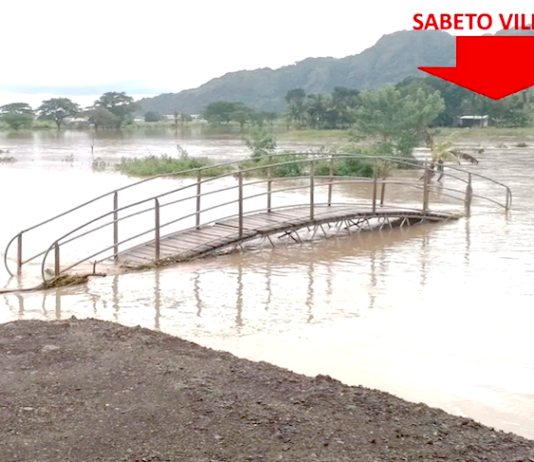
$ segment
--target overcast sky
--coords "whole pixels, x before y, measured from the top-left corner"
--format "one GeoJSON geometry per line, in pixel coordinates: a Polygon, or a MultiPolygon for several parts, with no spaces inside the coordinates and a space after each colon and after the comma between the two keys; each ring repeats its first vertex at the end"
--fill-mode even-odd
{"type": "MultiPolygon", "coordinates": [[[[454,0],[440,3],[418,0],[350,0],[309,1],[293,0],[152,0],[148,1],[96,0],[83,2],[70,0],[39,0],[11,1],[3,0],[1,7],[0,43],[2,47],[0,58],[0,104],[28,95],[27,100],[45,95],[67,95],[81,98],[109,91],[122,91],[128,82],[129,93],[137,95],[173,92],[195,87],[211,79],[233,71],[266,67],[277,68],[310,57],[330,56],[339,57],[356,54],[373,45],[382,35],[414,27],[413,14],[418,13],[489,13],[496,16],[500,13],[530,13],[527,2],[507,1],[502,8],[489,6],[498,2],[454,0]]],[[[482,35],[479,31],[461,35],[482,35]]],[[[500,29],[497,23],[491,32],[500,29]]]]}

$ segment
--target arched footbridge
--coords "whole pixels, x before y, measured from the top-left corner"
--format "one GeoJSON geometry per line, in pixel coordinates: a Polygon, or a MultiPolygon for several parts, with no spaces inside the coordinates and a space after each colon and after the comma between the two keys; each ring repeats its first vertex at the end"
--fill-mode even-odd
{"type": "Polygon", "coordinates": [[[283,242],[301,243],[308,240],[450,220],[471,214],[473,206],[510,210],[513,196],[508,186],[477,173],[475,167],[467,169],[448,165],[440,181],[425,161],[360,155],[273,154],[260,160],[243,160],[148,178],[99,196],[20,232],[9,241],[3,261],[11,276],[22,274],[24,267],[38,268],[44,280],[66,273],[94,271],[102,266],[125,270],[177,263],[259,244],[273,246],[283,242]],[[341,176],[356,164],[370,176],[341,176]]]}

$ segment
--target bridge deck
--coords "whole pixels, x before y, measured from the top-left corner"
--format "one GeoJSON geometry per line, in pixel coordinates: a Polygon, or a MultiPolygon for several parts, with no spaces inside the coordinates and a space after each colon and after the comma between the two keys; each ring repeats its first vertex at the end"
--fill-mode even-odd
{"type": "MultiPolygon", "coordinates": [[[[310,219],[310,206],[304,206],[258,213],[243,216],[243,227],[242,236],[239,235],[239,218],[222,219],[216,223],[182,231],[160,238],[160,260],[171,259],[176,262],[188,260],[211,252],[255,238],[321,224],[358,218],[368,218],[387,217],[398,218],[407,217],[424,218],[429,221],[441,221],[453,218],[452,214],[432,212],[423,213],[422,211],[390,208],[379,208],[374,212],[368,207],[354,205],[328,206],[314,206],[314,218],[310,219]]],[[[119,262],[122,266],[133,267],[148,265],[155,262],[156,245],[154,241],[119,254],[119,262]]]]}

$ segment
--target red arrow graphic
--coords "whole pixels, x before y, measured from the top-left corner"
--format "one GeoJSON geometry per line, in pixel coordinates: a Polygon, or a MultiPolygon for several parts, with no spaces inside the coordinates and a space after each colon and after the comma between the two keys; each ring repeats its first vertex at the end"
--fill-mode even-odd
{"type": "Polygon", "coordinates": [[[456,41],[456,67],[418,67],[423,71],[492,99],[498,100],[534,85],[534,36],[457,36],[456,41]]]}

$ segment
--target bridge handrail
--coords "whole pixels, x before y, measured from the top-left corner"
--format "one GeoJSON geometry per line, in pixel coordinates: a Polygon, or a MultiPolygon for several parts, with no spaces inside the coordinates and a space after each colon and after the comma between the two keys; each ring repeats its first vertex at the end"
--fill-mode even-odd
{"type": "MultiPolygon", "coordinates": [[[[52,243],[45,253],[42,264],[42,273],[44,279],[44,271],[48,255],[56,245],[63,245],[116,222],[124,220],[131,217],[155,210],[156,206],[155,206],[136,212],[112,222],[106,224],[82,234],[60,244],[60,240],[77,231],[78,228],[52,243]]],[[[145,235],[154,232],[156,228],[154,227],[145,231],[113,244],[77,262],[62,271],[66,271],[101,254],[118,246],[145,235]]],[[[159,225],[160,230],[165,227],[178,222],[184,220],[194,217],[199,214],[232,204],[238,203],[240,199],[233,199],[233,200],[208,207],[159,225]]],[[[263,191],[259,193],[243,197],[242,200],[245,200],[268,195],[269,193],[294,191],[301,189],[308,189],[309,185],[303,185],[269,191],[263,191]]],[[[239,186],[235,185],[221,189],[179,199],[170,203],[159,205],[160,209],[168,205],[202,196],[219,192],[223,190],[235,189],[239,186]]],[[[341,179],[340,183],[346,184],[369,183],[374,180],[366,178],[344,177],[336,177],[336,179],[341,179]]],[[[278,180],[300,180],[310,178],[309,177],[298,177],[287,177],[264,179],[246,183],[246,186],[278,180]]],[[[421,189],[421,186],[407,181],[391,180],[377,180],[377,182],[387,184],[400,184],[421,189]]],[[[95,262],[99,263],[105,260],[115,257],[115,253],[95,262]]],[[[218,218],[210,222],[203,223],[203,227],[222,219],[218,218]]],[[[318,186],[326,186],[340,184],[335,182],[330,182],[318,186]]],[[[91,223],[105,216],[109,215],[109,213],[90,221],[91,223]]],[[[449,195],[449,197],[459,200],[463,199],[455,196],[449,195]]],[[[141,244],[128,249],[129,251],[145,244],[141,244]]],[[[326,176],[321,177],[332,180],[332,177],[326,176]]],[[[455,192],[462,193],[460,190],[454,190],[447,188],[455,192]]]]}
{"type": "MultiPolygon", "coordinates": [[[[289,155],[295,158],[288,161],[280,162],[240,169],[242,173],[252,172],[289,164],[307,163],[311,160],[319,162],[337,159],[349,158],[391,162],[420,169],[424,168],[420,161],[413,159],[405,159],[392,156],[381,156],[344,153],[342,154],[304,153],[300,152],[292,153],[277,152],[267,156],[270,160],[289,155]]],[[[201,175],[203,171],[221,167],[238,166],[244,162],[250,162],[250,159],[239,159],[213,165],[152,176],[100,195],[73,208],[26,229],[14,236],[9,242],[4,255],[4,263],[8,272],[12,275],[7,262],[9,250],[14,241],[19,237],[19,246],[21,246],[22,233],[26,233],[104,198],[133,187],[160,178],[175,176],[186,176],[193,173],[201,175]]],[[[235,175],[235,171],[230,171],[201,180],[127,205],[113,210],[78,227],[66,235],[56,240],[56,242],[94,222],[105,217],[146,202],[172,194],[200,184],[235,175]]],[[[488,177],[475,173],[469,173],[474,177],[483,179],[505,188],[507,192],[507,209],[511,202],[511,190],[505,185],[488,177]]],[[[45,253],[41,252],[28,259],[19,261],[19,265],[27,263],[45,253]]],[[[447,169],[467,173],[466,171],[456,167],[447,165],[447,169]]],[[[444,174],[465,182],[466,180],[447,172],[444,174]]],[[[284,177],[284,179],[294,179],[299,177],[284,177]]],[[[343,177],[332,175],[338,180],[343,177]]],[[[332,179],[330,175],[324,177],[332,179]]],[[[276,180],[271,177],[271,181],[276,180]]]]}

